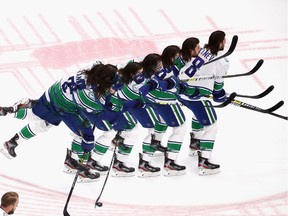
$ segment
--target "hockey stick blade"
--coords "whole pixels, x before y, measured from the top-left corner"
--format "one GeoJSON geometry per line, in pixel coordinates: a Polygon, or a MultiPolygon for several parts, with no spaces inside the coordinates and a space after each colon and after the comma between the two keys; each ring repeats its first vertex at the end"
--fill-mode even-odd
{"type": "Polygon", "coordinates": [[[279,101],[278,103],[270,108],[265,110],[267,113],[271,113],[278,109],[284,105],[284,101],[279,101]]]}
{"type": "Polygon", "coordinates": [[[213,59],[210,61],[203,64],[204,65],[206,65],[218,60],[226,57],[232,54],[234,51],[236,47],[238,40],[238,36],[236,35],[234,35],[232,39],[231,44],[227,52],[224,54],[218,57],[213,59]]]}
{"type": "Polygon", "coordinates": [[[75,184],[76,184],[79,173],[78,169],[77,171],[71,187],[67,200],[65,206],[63,210],[63,216],[70,216],[70,214],[68,212],[67,207],[68,209],[68,204],[72,195],[73,189],[74,191],[75,184]]]}
{"type": "Polygon", "coordinates": [[[284,101],[281,101],[279,102],[275,105],[267,109],[263,109],[250,104],[248,104],[244,102],[239,101],[234,99],[231,103],[232,104],[236,106],[237,106],[251,110],[256,111],[263,113],[269,113],[267,114],[271,113],[276,110],[280,108],[284,103],[284,101]]]}
{"type": "Polygon", "coordinates": [[[99,201],[101,197],[107,182],[108,178],[110,174],[110,171],[112,167],[114,160],[116,156],[116,148],[117,148],[115,145],[113,152],[112,157],[108,171],[106,175],[106,177],[103,184],[102,188],[98,197],[95,202],[94,208],[96,208],[96,206],[101,207],[102,207],[102,202],[99,202],[99,201]]]}
{"type": "Polygon", "coordinates": [[[228,75],[223,76],[223,78],[230,78],[244,76],[248,76],[254,74],[256,72],[257,72],[264,62],[263,58],[262,60],[261,58],[254,67],[254,68],[249,71],[250,72],[240,74],[228,75]]]}
{"type": "Polygon", "coordinates": [[[218,105],[213,105],[213,107],[218,108],[222,108],[226,106],[232,102],[235,98],[237,95],[238,94],[234,92],[232,93],[231,93],[227,99],[222,103],[218,105]]]}
{"type": "MultiPolygon", "coordinates": [[[[68,207],[69,202],[71,197],[77,181],[79,174],[79,170],[77,170],[77,171],[74,178],[72,185],[70,189],[70,191],[67,198],[63,211],[63,216],[70,216],[70,214],[69,214],[67,209],[68,207]]],[[[81,161],[80,159],[80,164],[83,164],[84,158],[86,153],[87,153],[86,150],[82,156],[81,161]]]]}
{"type": "Polygon", "coordinates": [[[270,93],[274,88],[274,87],[272,84],[271,86],[266,89],[266,90],[261,93],[260,94],[251,96],[252,95],[246,95],[238,94],[237,92],[237,97],[249,98],[254,99],[259,99],[264,97],[270,93]]]}

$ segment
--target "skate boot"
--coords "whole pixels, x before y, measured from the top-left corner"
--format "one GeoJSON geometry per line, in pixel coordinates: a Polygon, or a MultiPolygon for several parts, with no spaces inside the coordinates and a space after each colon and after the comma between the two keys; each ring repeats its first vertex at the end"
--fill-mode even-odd
{"type": "Polygon", "coordinates": [[[164,176],[175,176],[182,175],[186,173],[186,167],[181,165],[177,165],[179,164],[175,163],[175,160],[169,159],[166,153],[165,157],[164,170],[164,176]]]}
{"type": "Polygon", "coordinates": [[[100,175],[106,175],[108,171],[108,167],[100,164],[100,162],[95,161],[97,160],[92,159],[91,155],[88,160],[86,165],[93,171],[95,170],[96,171],[100,173],[100,175]]]}
{"type": "Polygon", "coordinates": [[[214,164],[208,161],[208,159],[201,156],[201,152],[198,157],[199,157],[198,160],[198,165],[199,175],[201,176],[215,174],[220,172],[220,165],[216,164],[214,164]]]}
{"type": "Polygon", "coordinates": [[[160,170],[162,170],[158,167],[155,167],[151,165],[148,161],[143,160],[143,156],[140,152],[139,155],[139,163],[138,168],[139,172],[138,177],[150,177],[159,176],[160,174],[160,170]]]}
{"type": "Polygon", "coordinates": [[[190,133],[190,141],[189,150],[190,148],[189,156],[197,156],[197,154],[200,149],[200,140],[198,139],[193,138],[196,136],[192,133],[190,133]]]}
{"type": "Polygon", "coordinates": [[[13,113],[13,107],[0,107],[0,116],[6,116],[8,112],[9,113],[13,113]]]}
{"type": "Polygon", "coordinates": [[[17,156],[15,152],[15,149],[18,145],[17,141],[19,138],[19,136],[16,132],[16,135],[8,141],[5,142],[0,150],[7,158],[12,159],[12,157],[16,157],[17,156]]]}
{"type": "Polygon", "coordinates": [[[100,174],[98,173],[91,173],[89,167],[78,162],[76,159],[72,158],[71,154],[72,154],[71,150],[67,149],[67,152],[66,157],[64,163],[64,168],[63,172],[70,174],[74,174],[78,171],[79,171],[79,175],[77,181],[78,182],[93,182],[98,180],[100,176],[100,174]]]}
{"type": "Polygon", "coordinates": [[[116,156],[114,156],[113,166],[112,169],[113,171],[111,175],[115,177],[127,177],[134,176],[135,174],[135,169],[133,167],[129,167],[125,165],[125,163],[118,160],[116,156]]]}
{"type": "Polygon", "coordinates": [[[63,172],[70,174],[74,174],[78,171],[76,170],[83,171],[89,171],[89,167],[88,167],[84,165],[79,163],[77,159],[72,158],[72,151],[68,149],[67,150],[66,157],[64,163],[64,168],[63,172]]]}
{"type": "Polygon", "coordinates": [[[161,145],[161,142],[155,139],[155,135],[153,134],[151,134],[151,144],[150,144],[152,149],[154,149],[156,151],[164,152],[168,149],[167,148],[161,145]]]}

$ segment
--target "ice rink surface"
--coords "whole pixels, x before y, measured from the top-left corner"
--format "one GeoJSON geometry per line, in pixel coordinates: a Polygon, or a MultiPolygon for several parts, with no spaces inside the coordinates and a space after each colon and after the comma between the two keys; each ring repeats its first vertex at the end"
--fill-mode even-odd
{"type": "MultiPolygon", "coordinates": [[[[264,59],[264,64],[255,74],[247,77],[226,79],[225,84],[226,91],[252,95],[258,94],[272,85],[276,88],[271,93],[262,99],[237,98],[241,101],[266,109],[282,100],[286,103],[274,113],[287,116],[287,91],[287,63],[288,57],[287,0],[278,0],[230,1],[226,0],[210,1],[181,0],[177,1],[88,1],[15,1],[11,1],[1,1],[0,16],[0,106],[7,106],[24,97],[37,98],[55,81],[97,60],[116,64],[123,63],[128,59],[144,56],[152,52],[160,53],[168,45],[175,44],[180,46],[187,37],[198,37],[203,45],[212,31],[220,29],[226,31],[227,48],[234,34],[239,36],[239,40],[236,49],[229,58],[230,64],[229,74],[242,73],[251,70],[259,59],[264,59]]],[[[103,207],[94,208],[94,203],[99,194],[105,177],[94,183],[76,184],[68,209],[71,216],[90,216],[94,215],[133,216],[155,215],[176,216],[237,216],[265,216],[288,215],[288,187],[287,120],[230,105],[224,108],[217,109],[219,129],[211,160],[221,165],[221,173],[210,176],[198,176],[197,171],[197,159],[188,156],[189,134],[191,113],[183,107],[187,118],[187,132],[178,160],[180,164],[186,165],[187,173],[182,176],[170,177],[140,178],[136,176],[127,178],[109,178],[101,199],[103,207]]],[[[0,194],[13,189],[20,194],[20,202],[15,216],[61,216],[74,176],[62,172],[66,150],[70,145],[72,138],[67,127],[63,124],[39,135],[17,148],[18,157],[10,160],[0,154],[0,194]]],[[[9,139],[27,123],[7,116],[1,117],[0,132],[1,143],[9,139]]],[[[135,146],[127,163],[136,168],[138,164],[138,154],[146,131],[138,126],[135,133],[135,146]]],[[[102,163],[109,165],[113,152],[108,152],[102,163]]],[[[163,156],[152,160],[156,165],[163,166],[163,156]]],[[[95,137],[99,136],[102,132],[95,130],[95,137]]]]}

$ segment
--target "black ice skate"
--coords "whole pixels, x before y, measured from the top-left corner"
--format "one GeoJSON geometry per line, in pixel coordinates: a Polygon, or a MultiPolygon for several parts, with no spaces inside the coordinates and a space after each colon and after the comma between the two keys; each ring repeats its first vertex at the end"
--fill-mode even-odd
{"type": "Polygon", "coordinates": [[[201,156],[201,153],[198,153],[198,165],[199,175],[202,175],[200,176],[215,174],[220,172],[220,165],[216,164],[214,164],[208,161],[208,159],[201,156]]]}
{"type": "Polygon", "coordinates": [[[143,156],[140,152],[139,155],[139,161],[138,170],[139,172],[138,177],[150,177],[159,176],[160,174],[160,170],[162,170],[158,167],[155,167],[151,165],[148,161],[143,160],[143,156]]]}
{"type": "Polygon", "coordinates": [[[9,113],[13,113],[13,107],[0,107],[0,116],[6,116],[8,112],[9,113]]]}
{"type": "Polygon", "coordinates": [[[19,139],[19,135],[17,133],[15,136],[8,141],[5,142],[0,150],[7,158],[12,159],[13,157],[15,158],[17,156],[15,152],[15,149],[18,145],[17,140],[19,139]]]}
{"type": "Polygon", "coordinates": [[[111,175],[115,177],[127,177],[134,176],[135,174],[135,169],[133,167],[129,167],[124,164],[124,162],[119,161],[115,155],[114,157],[113,165],[112,169],[113,171],[111,175]]]}
{"type": "Polygon", "coordinates": [[[98,173],[90,172],[90,170],[87,166],[80,163],[71,156],[72,154],[71,150],[67,149],[67,152],[66,157],[64,163],[64,167],[65,165],[63,172],[70,174],[75,174],[78,170],[79,172],[79,174],[77,182],[93,182],[98,180],[100,176],[100,174],[98,173]]]}
{"type": "Polygon", "coordinates": [[[99,173],[91,172],[90,170],[86,170],[84,171],[79,171],[79,175],[78,177],[77,182],[82,183],[86,183],[98,181],[100,179],[100,175],[99,173]]]}
{"type": "Polygon", "coordinates": [[[192,133],[190,133],[190,141],[189,150],[190,148],[189,156],[197,156],[198,152],[199,150],[200,152],[200,140],[198,139],[193,138],[196,136],[192,133]]]}
{"type": "Polygon", "coordinates": [[[86,164],[93,172],[94,170],[100,173],[100,175],[106,175],[108,171],[108,167],[101,164],[95,160],[90,156],[86,164]]]}
{"type": "Polygon", "coordinates": [[[165,157],[164,170],[164,176],[175,176],[182,175],[186,173],[186,167],[181,165],[179,165],[173,160],[168,158],[166,153],[165,157]]]}
{"type": "Polygon", "coordinates": [[[166,152],[167,148],[161,145],[161,142],[155,139],[155,135],[153,134],[151,134],[151,145],[150,143],[151,148],[155,150],[155,151],[166,152]]]}

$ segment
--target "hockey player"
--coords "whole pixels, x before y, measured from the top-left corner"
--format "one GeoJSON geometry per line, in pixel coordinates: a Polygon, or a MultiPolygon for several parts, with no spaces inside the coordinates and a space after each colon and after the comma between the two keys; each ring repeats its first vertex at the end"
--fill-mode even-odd
{"type": "MultiPolygon", "coordinates": [[[[209,162],[215,141],[217,132],[217,116],[211,102],[205,97],[200,97],[203,95],[208,95],[212,94],[214,102],[224,102],[226,99],[226,94],[223,87],[224,85],[223,78],[218,78],[214,80],[190,81],[186,83],[182,83],[182,94],[179,94],[179,100],[193,112],[194,116],[192,120],[192,128],[190,144],[191,155],[195,155],[196,151],[198,154],[198,161],[199,175],[205,175],[214,174],[220,172],[220,165],[209,162]],[[191,99],[190,94],[199,95],[198,99],[191,99]]],[[[217,76],[222,76],[226,74],[229,66],[227,59],[222,59],[206,65],[203,64],[219,55],[219,51],[223,50],[226,42],[224,31],[215,31],[210,36],[207,44],[206,44],[202,50],[199,45],[199,40],[196,38],[188,38],[183,42],[181,50],[181,57],[185,64],[185,65],[180,71],[179,80],[186,80],[192,77],[212,75],[217,76]]]]}
{"type": "MultiPolygon", "coordinates": [[[[79,110],[81,99],[86,98],[86,95],[78,95],[79,91],[85,89],[95,98],[99,98],[108,91],[109,91],[112,85],[115,81],[115,76],[118,68],[109,64],[105,65],[101,63],[99,64],[93,65],[91,69],[86,69],[78,72],[75,76],[71,76],[67,78],[64,78],[54,84],[43,94],[32,108],[30,114],[35,121],[24,128],[8,141],[4,143],[1,152],[9,158],[16,157],[15,148],[24,141],[34,136],[40,132],[46,131],[51,125],[59,125],[62,121],[77,135],[82,137],[81,145],[82,151],[90,152],[94,147],[94,137],[92,128],[90,122],[82,116],[79,110]]],[[[80,176],[86,177],[87,172],[86,171],[80,172],[80,176]]],[[[99,173],[95,173],[93,177],[95,179],[99,179],[99,173]]],[[[2,107],[1,110],[5,110],[2,107]]]]}
{"type": "Polygon", "coordinates": [[[112,176],[117,177],[127,177],[135,175],[135,168],[127,166],[126,162],[131,152],[134,145],[135,139],[133,135],[133,130],[136,126],[137,122],[133,116],[129,112],[125,111],[119,111],[105,110],[98,115],[100,116],[87,116],[91,122],[95,122],[97,128],[104,131],[103,135],[99,137],[96,141],[95,146],[93,151],[91,151],[91,156],[88,161],[87,164],[90,168],[100,172],[101,173],[106,173],[109,167],[101,165],[101,160],[103,156],[109,148],[112,140],[112,142],[117,148],[114,159],[112,176]],[[113,140],[110,134],[115,134],[115,131],[118,131],[113,140]]]}
{"type": "Polygon", "coordinates": [[[167,148],[160,145],[160,141],[156,138],[152,136],[151,144],[152,148],[162,151],[165,151],[164,170],[164,175],[169,176],[185,174],[186,170],[186,167],[178,164],[176,162],[183,140],[185,132],[185,117],[183,112],[180,106],[177,102],[176,87],[176,81],[172,71],[170,69],[172,68],[163,68],[161,56],[155,53],[151,53],[146,56],[143,60],[143,71],[147,78],[149,78],[148,82],[143,86],[139,89],[143,97],[145,97],[148,103],[156,110],[160,117],[160,121],[172,128],[172,134],[168,137],[167,148]]]}
{"type": "Polygon", "coordinates": [[[155,111],[149,104],[145,104],[141,97],[139,90],[145,83],[146,79],[144,75],[141,63],[131,61],[124,67],[119,70],[122,78],[123,86],[117,93],[118,98],[122,101],[124,105],[124,109],[126,109],[135,117],[142,127],[148,129],[147,134],[143,140],[142,149],[142,153],[139,153],[138,176],[141,177],[146,177],[159,176],[161,169],[150,164],[150,157],[155,153],[155,149],[151,147],[151,135],[154,129],[154,127],[159,121],[159,115],[155,111]]]}
{"type": "MultiPolygon", "coordinates": [[[[116,80],[109,92],[101,97],[99,105],[102,107],[102,111],[96,113],[87,112],[84,108],[83,113],[95,127],[104,132],[96,141],[93,150],[89,156],[87,163],[87,166],[101,174],[106,174],[108,170],[108,167],[101,164],[102,158],[107,151],[111,145],[111,139],[113,144],[117,146],[117,150],[115,153],[112,176],[122,177],[131,176],[135,176],[135,168],[126,166],[126,162],[134,144],[134,138],[132,135],[132,131],[135,127],[137,122],[131,114],[125,110],[123,110],[122,104],[119,104],[119,100],[114,96],[115,91],[123,85],[116,80]],[[114,138],[111,136],[115,135],[115,131],[119,131],[114,138]],[[119,135],[121,130],[121,136],[119,135]]],[[[80,147],[81,137],[77,137],[78,141],[74,140],[72,144],[72,149],[75,149],[79,155],[83,154],[80,147]]]]}

